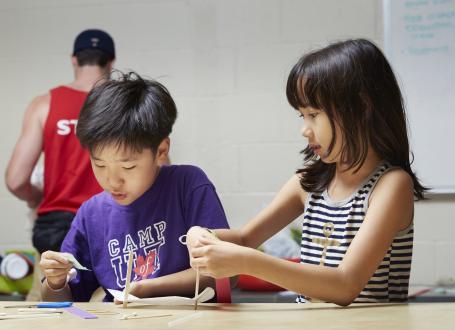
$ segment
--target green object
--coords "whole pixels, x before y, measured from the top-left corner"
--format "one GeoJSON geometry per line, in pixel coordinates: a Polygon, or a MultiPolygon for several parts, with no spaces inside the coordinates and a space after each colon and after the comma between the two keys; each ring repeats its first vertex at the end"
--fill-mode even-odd
{"type": "MultiPolygon", "coordinates": [[[[31,274],[21,279],[13,280],[7,277],[0,275],[0,293],[7,294],[11,294],[15,293],[26,294],[30,291],[33,281],[33,272],[31,274]]],[[[12,250],[6,250],[4,255],[6,256],[10,253],[17,253],[21,254],[30,260],[31,265],[33,265],[35,260],[35,254],[34,250],[21,250],[16,249],[12,250]]]]}
{"type": "Polygon", "coordinates": [[[30,275],[20,280],[12,280],[4,276],[0,276],[0,293],[9,294],[15,293],[26,294],[28,293],[32,285],[33,279],[33,274],[30,275]]]}
{"type": "Polygon", "coordinates": [[[291,237],[300,247],[302,237],[302,233],[300,229],[298,228],[290,228],[291,236],[291,237]]]}
{"type": "Polygon", "coordinates": [[[0,293],[10,294],[14,292],[16,292],[16,287],[13,280],[10,279],[3,276],[0,276],[0,293]]]}

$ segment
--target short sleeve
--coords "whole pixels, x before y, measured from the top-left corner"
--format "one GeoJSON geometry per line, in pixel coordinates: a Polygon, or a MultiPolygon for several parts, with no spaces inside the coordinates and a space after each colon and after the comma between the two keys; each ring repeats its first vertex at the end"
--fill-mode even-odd
{"type": "Polygon", "coordinates": [[[212,229],[225,229],[229,228],[225,213],[220,200],[212,184],[204,184],[197,187],[189,193],[185,203],[185,208],[186,212],[185,216],[185,220],[187,227],[197,226],[206,227],[212,229]]]}
{"type": "MultiPolygon", "coordinates": [[[[91,270],[93,269],[91,260],[90,259],[90,249],[86,238],[87,238],[83,224],[84,219],[82,209],[81,207],[77,213],[74,219],[70,230],[62,243],[61,252],[68,252],[74,255],[75,257],[82,265],[91,270]]],[[[72,293],[73,301],[78,302],[85,302],[90,300],[92,293],[100,286],[93,271],[76,270],[78,275],[68,283],[72,293]]]]}

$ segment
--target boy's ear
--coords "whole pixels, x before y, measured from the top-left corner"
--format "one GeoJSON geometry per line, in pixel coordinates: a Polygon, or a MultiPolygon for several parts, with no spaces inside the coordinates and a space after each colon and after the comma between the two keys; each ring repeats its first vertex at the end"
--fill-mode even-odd
{"type": "Polygon", "coordinates": [[[156,155],[159,165],[166,165],[170,164],[170,161],[168,156],[170,148],[170,138],[168,137],[161,142],[157,149],[157,151],[156,155]]]}

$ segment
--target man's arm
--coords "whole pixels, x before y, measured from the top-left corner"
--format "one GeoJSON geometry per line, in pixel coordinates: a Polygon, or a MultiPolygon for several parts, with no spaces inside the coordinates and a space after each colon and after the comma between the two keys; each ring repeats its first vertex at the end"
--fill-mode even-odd
{"type": "Polygon", "coordinates": [[[42,197],[42,192],[30,183],[30,179],[34,168],[38,160],[42,150],[44,124],[49,110],[50,100],[50,95],[39,96],[34,99],[29,106],[26,111],[23,121],[22,131],[14,149],[5,174],[5,181],[8,188],[15,196],[27,202],[29,206],[33,208],[38,205],[42,197]]]}

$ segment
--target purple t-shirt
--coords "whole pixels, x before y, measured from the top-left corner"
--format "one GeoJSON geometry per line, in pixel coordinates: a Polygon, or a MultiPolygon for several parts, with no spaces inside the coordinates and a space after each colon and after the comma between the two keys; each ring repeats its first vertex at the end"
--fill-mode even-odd
{"type": "MultiPolygon", "coordinates": [[[[196,167],[187,165],[172,165],[162,167],[153,185],[139,198],[129,205],[125,206],[117,204],[108,192],[101,192],[82,204],[62,245],[61,252],[71,252],[81,264],[93,271],[77,271],[77,277],[69,283],[74,301],[88,301],[94,291],[99,287],[123,290],[126,282],[127,259],[130,249],[134,254],[132,280],[158,277],[178,272],[190,268],[187,247],[181,243],[182,237],[194,225],[211,228],[228,228],[227,220],[220,201],[213,185],[202,170],[196,167]]],[[[112,297],[108,292],[105,301],[112,301],[112,297]]]]}

